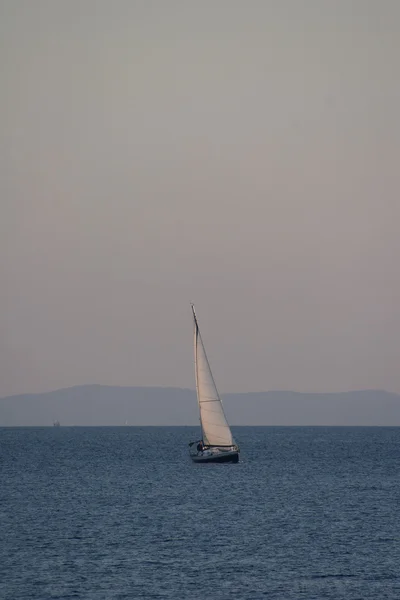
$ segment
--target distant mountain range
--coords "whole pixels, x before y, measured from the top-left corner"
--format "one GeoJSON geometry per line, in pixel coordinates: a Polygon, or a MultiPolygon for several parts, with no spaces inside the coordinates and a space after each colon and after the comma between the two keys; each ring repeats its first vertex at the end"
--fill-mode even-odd
{"type": "MultiPolygon", "coordinates": [[[[0,426],[36,426],[51,425],[57,420],[63,425],[127,425],[193,425],[198,423],[198,416],[195,391],[187,389],[154,387],[116,387],[96,385],[85,385],[39,394],[15,395],[0,399],[0,426]]],[[[363,390],[354,392],[334,393],[301,393],[285,391],[228,394],[222,395],[225,410],[229,423],[235,425],[400,425],[400,395],[377,390],[363,390]]]]}

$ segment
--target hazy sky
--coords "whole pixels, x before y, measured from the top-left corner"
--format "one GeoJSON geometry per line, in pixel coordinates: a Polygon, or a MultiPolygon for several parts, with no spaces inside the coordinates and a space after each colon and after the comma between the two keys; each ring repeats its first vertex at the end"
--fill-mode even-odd
{"type": "Polygon", "coordinates": [[[43,391],[83,383],[194,387],[190,301],[195,302],[206,347],[220,392],[289,389],[300,391],[335,391],[374,387],[400,392],[400,74],[400,1],[383,0],[0,0],[0,296],[0,395],[43,391]]]}

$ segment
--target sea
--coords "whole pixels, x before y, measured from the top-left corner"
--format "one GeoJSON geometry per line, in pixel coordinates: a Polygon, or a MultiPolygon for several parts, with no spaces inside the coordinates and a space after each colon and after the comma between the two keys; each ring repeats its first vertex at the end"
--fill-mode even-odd
{"type": "Polygon", "coordinates": [[[0,600],[100,599],[231,600],[322,600],[400,599],[400,427],[236,427],[232,429],[241,449],[239,464],[193,464],[188,457],[188,442],[199,438],[197,427],[60,427],[34,428],[0,428],[0,600]]]}

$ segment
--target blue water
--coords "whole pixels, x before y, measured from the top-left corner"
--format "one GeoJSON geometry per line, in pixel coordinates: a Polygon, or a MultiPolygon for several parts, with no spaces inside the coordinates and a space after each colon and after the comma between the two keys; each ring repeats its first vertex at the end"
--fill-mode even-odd
{"type": "Polygon", "coordinates": [[[285,600],[314,599],[378,600],[400,598],[400,428],[282,428],[276,427],[236,428],[234,432],[242,448],[240,464],[198,465],[189,461],[187,443],[197,435],[196,428],[0,428],[0,596],[1,600],[48,599],[172,599],[255,600],[262,598],[285,600]]]}

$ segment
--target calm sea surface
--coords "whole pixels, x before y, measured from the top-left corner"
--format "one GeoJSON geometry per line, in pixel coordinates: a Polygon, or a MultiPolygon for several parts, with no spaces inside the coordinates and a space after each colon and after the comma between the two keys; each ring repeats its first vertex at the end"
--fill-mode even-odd
{"type": "Polygon", "coordinates": [[[400,599],[400,428],[246,427],[233,429],[242,450],[240,464],[200,465],[189,462],[187,442],[197,438],[197,428],[73,428],[0,428],[0,596],[1,600],[48,599],[152,599],[197,600],[318,599],[375,600],[400,599]]]}

